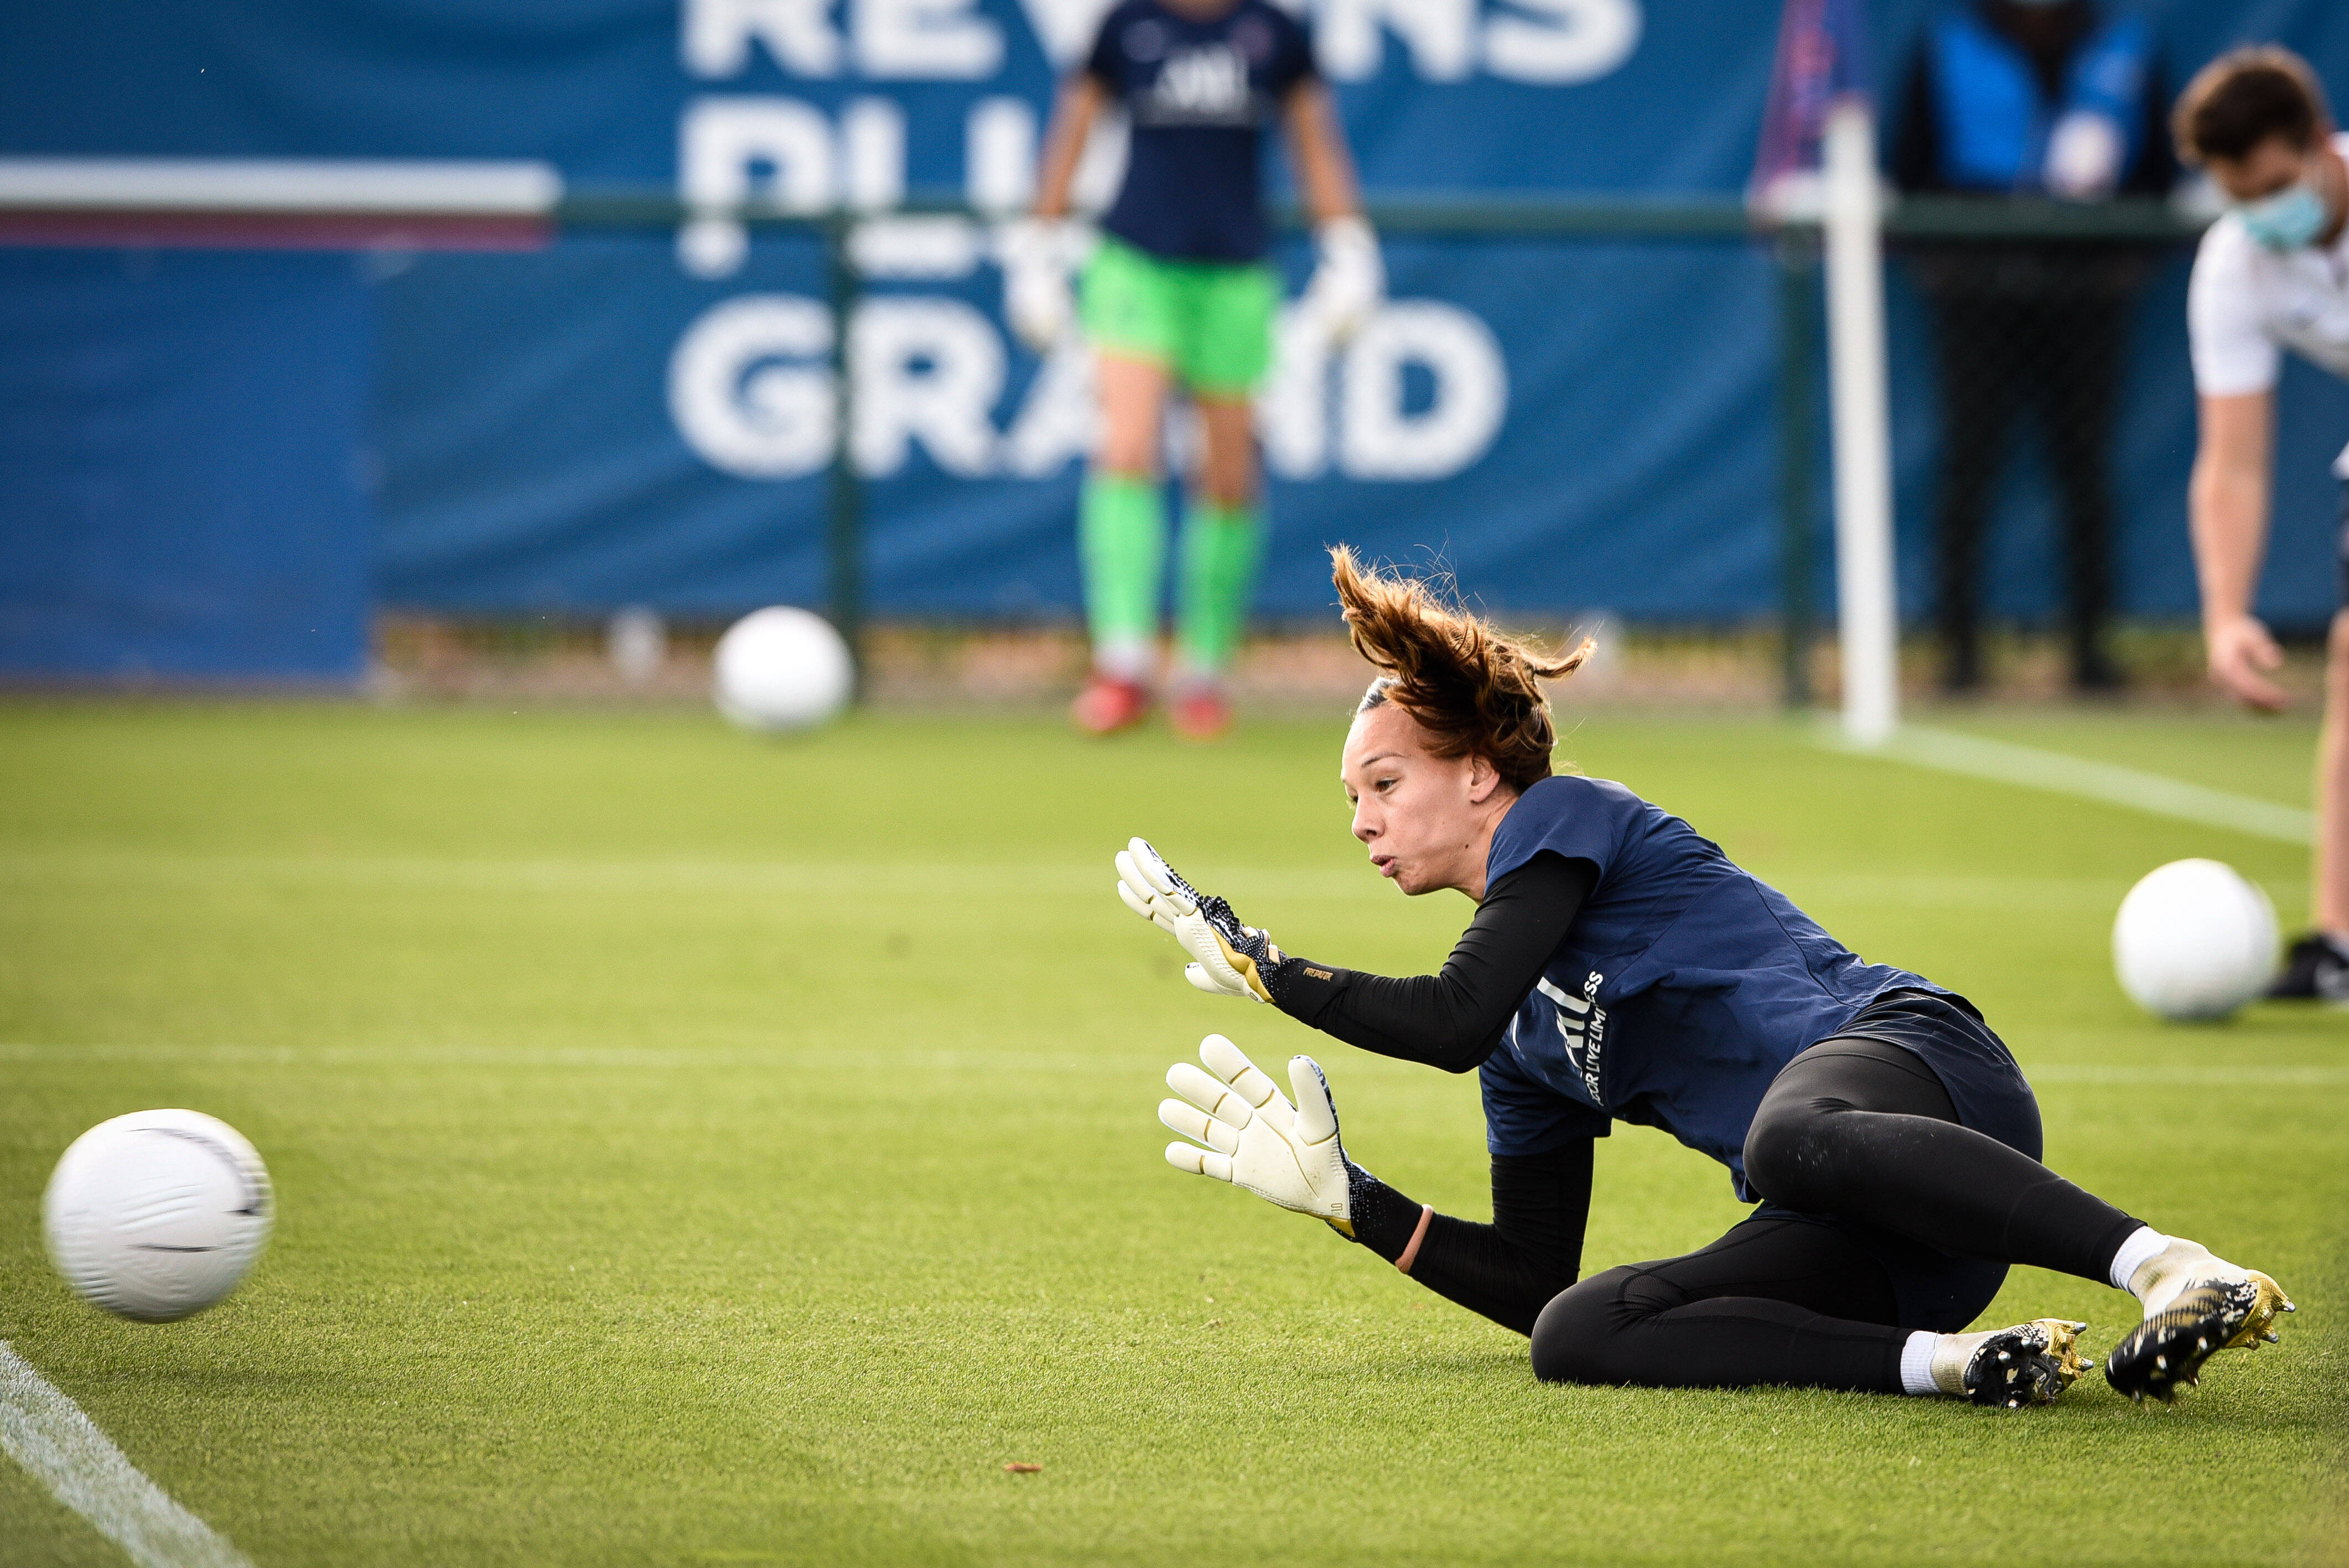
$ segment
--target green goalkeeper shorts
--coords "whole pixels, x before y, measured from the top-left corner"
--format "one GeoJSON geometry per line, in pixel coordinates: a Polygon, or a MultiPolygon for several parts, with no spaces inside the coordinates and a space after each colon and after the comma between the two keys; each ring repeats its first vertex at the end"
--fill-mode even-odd
{"type": "Polygon", "coordinates": [[[1096,350],[1160,364],[1201,397],[1241,398],[1247,397],[1270,363],[1272,322],[1280,290],[1276,273],[1267,265],[1176,261],[1162,258],[1105,236],[1083,270],[1081,324],[1096,350]]]}

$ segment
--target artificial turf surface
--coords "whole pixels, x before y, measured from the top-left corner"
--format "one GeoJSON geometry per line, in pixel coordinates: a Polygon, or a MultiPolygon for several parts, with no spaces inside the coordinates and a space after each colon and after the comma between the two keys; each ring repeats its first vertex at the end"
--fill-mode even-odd
{"type": "MultiPolygon", "coordinates": [[[[1389,973],[1432,968],[1467,917],[1456,897],[1403,901],[1362,866],[1333,776],[1341,722],[1251,724],[1227,746],[1187,749],[1155,733],[1085,745],[1046,720],[866,717],[799,742],[759,742],[688,714],[23,703],[0,707],[0,1336],[258,1564],[728,1563],[2269,1563],[2342,1560],[2349,1383],[2349,1016],[2266,1006],[2225,1026],[2163,1026],[2135,1014],[2112,984],[2106,934],[2121,892],[2156,862],[2210,853],[2263,882],[2295,927],[2307,872],[2291,846],[1826,750],[1793,723],[1591,717],[1568,750],[1687,817],[1869,957],[1918,968],[1980,1002],[2040,1088],[2050,1163],[2134,1212],[2278,1274],[2302,1305],[2279,1348],[2224,1355],[2176,1410],[2138,1410],[2090,1377],[2053,1409],[2022,1412],[1812,1391],[1650,1391],[1537,1386],[1518,1338],[1446,1304],[1312,1222],[1164,1167],[1154,1110],[1164,1067],[1220,1029],[1265,1061],[1309,1048],[1330,1070],[1353,1154],[1418,1199],[1481,1218],[1485,1169],[1475,1081],[1381,1060],[1182,984],[1177,952],[1112,898],[1110,853],[1136,831],[1296,951],[1389,973]],[[115,1322],[71,1299],[40,1254],[37,1197],[57,1153],[92,1122],[158,1104],[202,1108],[244,1130],[270,1161],[282,1205],[274,1244],[243,1291],[205,1316],[165,1327],[115,1322]]],[[[2211,719],[1983,720],[1984,731],[2302,804],[2310,731],[2211,719]]],[[[1601,1147],[1586,1271],[1699,1246],[1738,1217],[1723,1171],[1654,1132],[1625,1128],[1601,1147]]],[[[14,1466],[0,1460],[0,1563],[119,1563],[119,1553],[14,1466]]],[[[2078,1315],[2100,1354],[2131,1320],[2127,1298],[2086,1282],[2018,1269],[1988,1319],[2078,1315]]]]}

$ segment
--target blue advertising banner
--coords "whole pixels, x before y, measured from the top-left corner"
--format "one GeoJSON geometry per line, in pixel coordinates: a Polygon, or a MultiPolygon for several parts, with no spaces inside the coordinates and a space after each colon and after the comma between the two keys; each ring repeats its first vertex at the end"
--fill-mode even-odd
{"type": "Polygon", "coordinates": [[[21,251],[0,265],[0,670],[35,679],[249,678],[350,679],[364,671],[373,536],[366,475],[355,467],[369,402],[374,303],[343,256],[21,251]]]}
{"type": "MultiPolygon", "coordinates": [[[[857,239],[868,285],[851,335],[854,462],[866,485],[870,602],[877,613],[983,616],[1072,610],[1074,484],[1092,429],[1081,355],[1040,363],[1003,330],[989,227],[889,212],[906,192],[953,192],[996,211],[1023,201],[1055,77],[1089,44],[1102,0],[382,0],[323,9],[274,0],[197,7],[105,0],[17,9],[0,27],[0,153],[548,160],[574,193],[656,187],[706,204],[757,194],[813,210],[843,200],[874,213],[857,239]]],[[[347,418],[288,381],[320,470],[359,475],[367,493],[316,515],[356,532],[379,603],[458,612],[595,611],[635,603],[688,614],[822,599],[832,335],[823,258],[812,241],[702,222],[674,233],[574,233],[535,254],[382,253],[329,262],[364,299],[325,358],[372,365],[372,402],[347,418]]],[[[1777,584],[1775,265],[1752,242],[1389,238],[1390,304],[1339,353],[1287,334],[1259,409],[1274,528],[1259,608],[1278,616],[1327,612],[1321,545],[1342,538],[1381,556],[1444,555],[1470,592],[1505,609],[1717,622],[1769,614],[1777,584]]],[[[1775,6],[1703,0],[1311,0],[1318,52],[1371,192],[1736,194],[1754,166],[1778,21],[1775,6]]],[[[2123,609],[2172,615],[2192,607],[2182,494],[2192,438],[2179,263],[2149,283],[2137,315],[2113,460],[2122,518],[2123,609]]],[[[2331,456],[2349,435],[2349,389],[2296,367],[2283,387],[2276,538],[2261,603],[2282,622],[2310,624],[2330,614],[2331,456]]],[[[2170,85],[2230,42],[2278,37],[2349,90],[2349,12],[2316,0],[2222,6],[2149,4],[2170,85]]],[[[1935,435],[1929,345],[1915,299],[1893,290],[1903,606],[1924,607],[1935,435]]],[[[1990,577],[1997,611],[2044,616],[2058,576],[2045,488],[2026,462],[2007,488],[1990,577]]],[[[0,346],[16,358],[61,266],[131,308],[140,284],[104,252],[0,256],[0,346]]],[[[0,447],[14,504],[5,540],[92,526],[53,475],[63,449],[22,434],[0,447]]],[[[1869,13],[1886,84],[1932,6],[1891,0],[1869,13]]],[[[213,256],[223,300],[265,289],[284,257],[213,256]]],[[[327,326],[262,322],[242,341],[264,358],[327,326]]],[[[43,590],[20,573],[1,589],[9,627],[43,590]]],[[[154,528],[212,529],[222,515],[162,505],[154,528]]],[[[1087,175],[1097,201],[1116,170],[1113,135],[1087,175]]],[[[1278,256],[1295,291],[1309,259],[1294,241],[1278,256]]],[[[37,369],[20,370],[11,397],[38,397],[37,369]]],[[[0,664],[23,664],[14,631],[0,633],[0,664]]]]}

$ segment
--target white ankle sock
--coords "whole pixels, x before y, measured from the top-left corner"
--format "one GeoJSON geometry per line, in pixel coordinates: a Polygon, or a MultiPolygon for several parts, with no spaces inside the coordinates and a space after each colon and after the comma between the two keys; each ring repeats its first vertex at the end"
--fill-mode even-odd
{"type": "Polygon", "coordinates": [[[2109,1272],[2109,1279],[2114,1287],[2127,1291],[2134,1274],[2146,1262],[2165,1249],[2173,1239],[2147,1226],[2142,1226],[2121,1243],[2113,1259],[2109,1272]]]}
{"type": "Polygon", "coordinates": [[[1942,1391],[1934,1379],[1931,1368],[1932,1358],[1941,1336],[1930,1331],[1911,1332],[1905,1344],[1900,1359],[1900,1375],[1903,1393],[1911,1396],[1940,1395],[1942,1391]]]}
{"type": "Polygon", "coordinates": [[[1155,663],[1155,647],[1148,639],[1103,639],[1094,646],[1092,660],[1095,670],[1111,678],[1140,683],[1147,680],[1155,663]]]}

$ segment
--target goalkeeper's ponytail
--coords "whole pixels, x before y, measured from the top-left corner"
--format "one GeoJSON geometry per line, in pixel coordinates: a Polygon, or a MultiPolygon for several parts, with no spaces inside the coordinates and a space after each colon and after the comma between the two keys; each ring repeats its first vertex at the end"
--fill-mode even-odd
{"type": "Polygon", "coordinates": [[[1427,734],[1429,751],[1441,758],[1485,757],[1507,786],[1519,791],[1551,773],[1557,734],[1540,682],[1562,679],[1582,665],[1596,647],[1588,637],[1563,657],[1552,656],[1532,643],[1506,635],[1479,616],[1439,595],[1424,582],[1361,564],[1350,546],[1331,549],[1332,574],[1355,648],[1380,672],[1357,709],[1364,712],[1391,702],[1413,717],[1427,734]]]}

